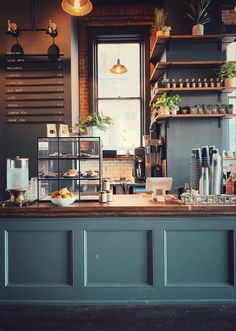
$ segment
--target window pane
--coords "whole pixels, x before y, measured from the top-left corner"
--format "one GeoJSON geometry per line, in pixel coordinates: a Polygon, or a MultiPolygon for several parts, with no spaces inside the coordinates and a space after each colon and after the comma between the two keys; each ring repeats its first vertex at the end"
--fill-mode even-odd
{"type": "Polygon", "coordinates": [[[132,150],[140,145],[140,100],[139,99],[135,100],[100,100],[98,103],[98,110],[103,113],[112,117],[113,123],[106,132],[101,134],[103,145],[103,149],[116,149],[119,154],[125,154],[128,149],[132,150]]]}
{"type": "Polygon", "coordinates": [[[101,99],[101,97],[140,97],[140,47],[139,43],[125,44],[112,43],[106,44],[102,44],[98,44],[98,95],[101,99]],[[120,75],[116,75],[110,72],[110,70],[115,63],[116,65],[118,57],[119,57],[121,64],[125,65],[128,71],[124,74],[120,75]]]}

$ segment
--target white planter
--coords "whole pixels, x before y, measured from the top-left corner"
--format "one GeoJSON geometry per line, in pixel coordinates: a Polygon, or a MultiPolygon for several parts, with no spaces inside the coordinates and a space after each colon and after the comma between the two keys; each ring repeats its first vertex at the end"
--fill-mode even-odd
{"type": "Polygon", "coordinates": [[[100,130],[99,128],[95,126],[90,126],[92,127],[87,127],[87,130],[88,136],[95,137],[99,137],[100,135],[100,130]]]}
{"type": "Polygon", "coordinates": [[[178,110],[180,109],[177,107],[172,109],[171,108],[171,113],[172,115],[176,115],[178,110]]]}
{"type": "Polygon", "coordinates": [[[192,35],[204,35],[204,25],[202,24],[197,24],[196,26],[195,24],[192,28],[192,35]]]}
{"type": "Polygon", "coordinates": [[[236,77],[232,78],[229,78],[225,79],[224,84],[225,88],[229,88],[236,87],[236,77]]]}

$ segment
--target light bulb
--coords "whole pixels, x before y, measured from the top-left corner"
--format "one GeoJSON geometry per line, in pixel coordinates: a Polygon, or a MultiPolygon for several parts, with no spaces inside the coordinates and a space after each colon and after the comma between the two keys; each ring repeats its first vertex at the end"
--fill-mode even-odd
{"type": "Polygon", "coordinates": [[[73,6],[75,10],[79,10],[81,6],[80,5],[80,0],[74,0],[74,5],[73,6]]]}

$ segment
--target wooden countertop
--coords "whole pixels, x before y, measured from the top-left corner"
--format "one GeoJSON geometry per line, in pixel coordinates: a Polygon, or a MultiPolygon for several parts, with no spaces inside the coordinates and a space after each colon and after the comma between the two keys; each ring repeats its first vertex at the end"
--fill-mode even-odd
{"type": "Polygon", "coordinates": [[[180,200],[173,200],[173,196],[167,196],[168,200],[164,203],[156,202],[152,200],[150,195],[144,194],[137,194],[133,195],[114,195],[114,202],[102,204],[97,202],[83,202],[75,203],[68,207],[58,207],[49,202],[41,203],[35,203],[29,206],[21,207],[0,207],[0,218],[6,218],[10,219],[15,218],[73,218],[116,217],[143,217],[147,216],[151,217],[155,216],[172,217],[193,217],[203,216],[207,217],[214,216],[236,216],[236,206],[221,206],[223,205],[205,206],[202,205],[196,206],[183,205],[180,200]]]}

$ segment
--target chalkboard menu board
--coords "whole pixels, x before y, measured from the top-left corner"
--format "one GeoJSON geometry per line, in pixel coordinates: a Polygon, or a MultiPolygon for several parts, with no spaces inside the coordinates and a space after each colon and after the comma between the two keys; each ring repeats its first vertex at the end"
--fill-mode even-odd
{"type": "Polygon", "coordinates": [[[49,59],[47,54],[24,54],[11,52],[6,54],[5,55],[5,79],[6,123],[12,124],[23,123],[64,123],[64,79],[63,54],[53,59],[49,59]]]}

